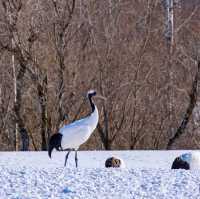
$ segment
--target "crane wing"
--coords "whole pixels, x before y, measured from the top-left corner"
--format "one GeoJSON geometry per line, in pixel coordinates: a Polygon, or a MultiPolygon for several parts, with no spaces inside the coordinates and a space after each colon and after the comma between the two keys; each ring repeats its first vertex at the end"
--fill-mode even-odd
{"type": "Polygon", "coordinates": [[[64,131],[69,128],[74,128],[79,126],[88,125],[88,117],[85,117],[85,118],[75,121],[69,124],[65,125],[59,129],[59,133],[60,132],[64,131]]]}

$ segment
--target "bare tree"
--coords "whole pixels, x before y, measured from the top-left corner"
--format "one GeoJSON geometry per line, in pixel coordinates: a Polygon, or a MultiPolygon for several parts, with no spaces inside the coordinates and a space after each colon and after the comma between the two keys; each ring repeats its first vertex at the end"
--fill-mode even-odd
{"type": "Polygon", "coordinates": [[[198,62],[197,71],[194,80],[192,84],[192,88],[189,96],[190,98],[189,104],[183,117],[183,119],[180,125],[177,129],[175,133],[172,138],[170,138],[168,143],[167,144],[167,149],[170,149],[175,141],[183,134],[186,128],[188,123],[191,118],[193,111],[197,101],[197,95],[198,89],[197,91],[198,86],[198,82],[200,78],[200,61],[198,62]]]}
{"type": "Polygon", "coordinates": [[[199,93],[195,89],[194,78],[197,73],[193,60],[197,61],[194,48],[199,49],[199,25],[198,14],[199,3],[195,0],[178,2],[170,0],[160,1],[145,0],[137,1],[124,1],[118,0],[100,1],[96,0],[92,1],[75,0],[27,1],[0,0],[0,9],[0,142],[1,150],[12,150],[22,145],[23,133],[16,136],[15,126],[18,125],[18,133],[25,128],[29,139],[29,149],[38,150],[47,150],[48,136],[57,131],[64,115],[68,115],[62,125],[80,118],[89,112],[88,102],[85,93],[92,88],[105,97],[104,101],[96,100],[100,116],[98,127],[87,142],[80,149],[164,149],[168,143],[176,134],[176,130],[185,126],[185,122],[181,123],[179,118],[184,119],[189,115],[187,126],[179,138],[173,148],[184,147],[198,147],[199,135],[199,128],[193,124],[191,112],[192,107],[191,94],[188,95],[188,91],[199,93]],[[188,143],[187,139],[190,135],[192,137],[188,143]]]}
{"type": "Polygon", "coordinates": [[[11,46],[9,43],[5,44],[1,40],[0,44],[1,48],[8,50],[12,53],[12,59],[13,75],[14,95],[14,110],[16,119],[15,136],[15,149],[17,150],[19,149],[18,132],[18,128],[23,128],[24,126],[23,120],[20,115],[21,97],[21,88],[22,80],[25,74],[26,70],[26,61],[24,60],[22,55],[23,53],[19,47],[20,43],[16,29],[17,22],[18,20],[18,16],[21,10],[22,5],[22,1],[15,1],[17,2],[11,1],[1,1],[4,13],[5,25],[8,31],[7,33],[8,33],[11,39],[11,46]],[[20,66],[18,74],[16,74],[16,72],[14,56],[18,56],[17,57],[20,61],[20,66]]]}
{"type": "MultiPolygon", "coordinates": [[[[0,40],[0,44],[2,48],[12,53],[12,64],[14,75],[13,73],[14,89],[15,101],[14,109],[16,120],[17,132],[21,132],[21,129],[25,128],[24,120],[21,116],[22,99],[23,91],[24,79],[26,72],[37,87],[39,100],[41,104],[42,113],[41,111],[42,125],[41,132],[42,142],[41,147],[43,150],[47,149],[46,128],[46,109],[47,103],[46,99],[47,93],[47,79],[46,74],[44,78],[42,76],[42,72],[35,61],[33,57],[32,51],[32,47],[34,43],[37,39],[37,34],[30,23],[29,35],[26,41],[23,40],[18,26],[18,20],[19,14],[23,5],[21,1],[2,1],[3,6],[4,10],[4,16],[5,20],[4,22],[7,29],[7,34],[9,35],[8,39],[11,38],[11,43],[4,44],[4,42],[0,40]],[[36,66],[37,70],[32,70],[32,66],[36,66]],[[14,62],[14,55],[16,60],[16,64],[14,62]],[[40,77],[45,80],[40,81],[40,77]],[[15,65],[17,65],[17,69],[16,70],[15,65]],[[26,43],[28,44],[26,47],[26,43]]],[[[15,144],[17,151],[19,148],[19,143],[18,139],[19,139],[18,133],[16,133],[15,144]]]]}
{"type": "Polygon", "coordinates": [[[69,70],[66,66],[65,59],[67,52],[66,53],[67,46],[70,41],[75,35],[77,30],[74,31],[76,32],[71,32],[73,31],[71,27],[72,20],[75,8],[75,6],[76,0],[74,0],[70,1],[66,0],[59,2],[52,0],[54,16],[55,16],[55,20],[53,24],[53,41],[55,48],[56,54],[56,58],[58,65],[58,80],[59,80],[57,92],[57,97],[58,111],[57,109],[58,115],[56,129],[58,129],[60,123],[65,113],[63,109],[63,97],[65,90],[64,75],[67,79],[68,77],[69,76],[65,76],[65,72],[69,70]]]}

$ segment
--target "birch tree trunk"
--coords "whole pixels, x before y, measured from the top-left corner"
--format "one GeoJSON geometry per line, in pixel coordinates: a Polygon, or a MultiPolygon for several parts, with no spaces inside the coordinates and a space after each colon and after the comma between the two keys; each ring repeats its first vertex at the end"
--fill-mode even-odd
{"type": "Polygon", "coordinates": [[[166,64],[168,72],[169,78],[169,119],[170,124],[169,127],[170,135],[174,134],[173,133],[174,109],[174,97],[173,86],[174,78],[172,64],[173,49],[174,45],[174,9],[173,4],[174,6],[174,1],[172,0],[163,0],[163,4],[165,11],[165,35],[167,50],[167,64],[166,64]]]}
{"type": "MultiPolygon", "coordinates": [[[[15,57],[13,52],[12,54],[12,63],[13,75],[13,79],[14,95],[14,104],[17,104],[17,84],[16,77],[15,62],[15,57]]],[[[15,137],[14,142],[15,150],[17,151],[19,150],[19,146],[18,133],[18,123],[16,120],[15,127],[15,137]]],[[[14,41],[12,37],[12,48],[14,48],[14,41]]]]}
{"type": "MultiPolygon", "coordinates": [[[[170,88],[169,95],[169,101],[170,119],[170,123],[172,123],[173,119],[173,115],[174,101],[173,84],[174,80],[172,68],[172,57],[173,53],[174,39],[174,19],[173,4],[173,0],[166,0],[166,6],[167,4],[166,11],[167,12],[166,19],[166,29],[165,36],[167,43],[168,58],[168,62],[167,66],[169,71],[170,83],[170,85],[169,90],[170,88]]],[[[172,130],[172,127],[171,128],[172,130]]]]}
{"type": "MultiPolygon", "coordinates": [[[[12,56],[12,60],[13,74],[14,90],[14,104],[18,104],[17,101],[17,82],[16,78],[15,63],[15,59],[13,54],[12,56]]],[[[16,120],[15,127],[15,150],[18,151],[19,149],[19,143],[18,128],[19,126],[18,121],[20,120],[16,120]]]]}
{"type": "Polygon", "coordinates": [[[172,53],[174,41],[174,9],[173,4],[174,4],[173,0],[165,0],[163,1],[165,12],[165,27],[166,25],[165,32],[165,37],[167,42],[169,53],[172,53]]]}

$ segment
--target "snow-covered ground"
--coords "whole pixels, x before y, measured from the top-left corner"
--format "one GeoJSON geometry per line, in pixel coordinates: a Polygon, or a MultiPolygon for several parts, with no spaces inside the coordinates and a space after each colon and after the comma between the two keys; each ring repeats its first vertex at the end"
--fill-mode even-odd
{"type": "Polygon", "coordinates": [[[200,168],[188,171],[184,170],[171,170],[171,165],[175,157],[187,151],[98,151],[82,151],[78,152],[79,162],[79,168],[75,169],[74,156],[74,152],[70,154],[67,166],[63,166],[64,163],[65,153],[61,152],[53,152],[53,158],[49,159],[46,152],[0,152],[0,199],[6,199],[10,198],[15,199],[44,198],[79,198],[88,199],[99,198],[140,199],[152,199],[150,198],[166,199],[174,198],[181,199],[187,198],[196,199],[200,199],[200,168]],[[105,160],[111,156],[121,157],[124,160],[126,167],[121,169],[117,168],[104,168],[105,160]]]}

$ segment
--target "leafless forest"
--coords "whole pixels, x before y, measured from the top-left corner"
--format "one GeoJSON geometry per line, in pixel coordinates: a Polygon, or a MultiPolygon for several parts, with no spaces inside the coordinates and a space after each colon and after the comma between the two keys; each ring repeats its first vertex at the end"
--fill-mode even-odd
{"type": "Polygon", "coordinates": [[[198,88],[200,84],[200,0],[45,0],[0,0],[0,150],[46,150],[48,146],[48,138],[54,133],[65,123],[69,123],[88,114],[90,110],[86,96],[86,92],[90,89],[94,89],[107,100],[95,99],[100,115],[100,120],[97,128],[86,144],[82,145],[81,149],[93,150],[128,149],[200,149],[200,92],[198,88]]]}

